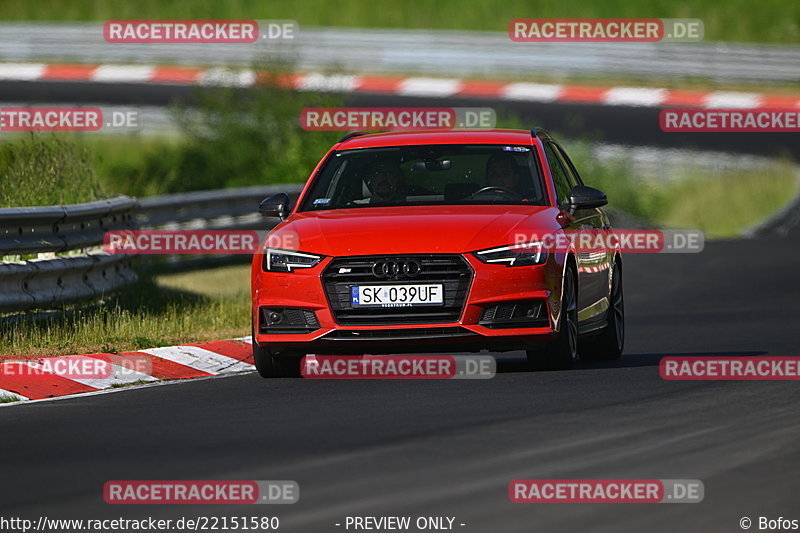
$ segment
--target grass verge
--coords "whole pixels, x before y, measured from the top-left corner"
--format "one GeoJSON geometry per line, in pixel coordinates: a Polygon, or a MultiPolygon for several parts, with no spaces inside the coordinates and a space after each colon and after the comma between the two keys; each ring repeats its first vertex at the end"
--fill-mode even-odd
{"type": "Polygon", "coordinates": [[[15,206],[30,206],[88,202],[105,196],[104,186],[95,174],[88,149],[66,137],[29,134],[17,138],[0,146],[0,207],[15,206]]]}
{"type": "Polygon", "coordinates": [[[0,404],[4,404],[13,403],[21,401],[20,399],[15,397],[9,396],[0,396],[0,404]]]}
{"type": "Polygon", "coordinates": [[[249,265],[234,265],[192,272],[144,274],[137,284],[110,298],[104,304],[71,310],[41,320],[28,315],[13,321],[0,322],[0,357],[9,355],[26,356],[61,355],[87,353],[116,353],[154,347],[239,337],[249,334],[249,265]]]}
{"type": "Polygon", "coordinates": [[[794,165],[787,161],[779,161],[758,170],[742,169],[713,170],[704,168],[691,168],[676,170],[676,175],[660,181],[639,178],[630,168],[630,162],[623,159],[601,163],[591,158],[586,147],[579,146],[570,151],[585,182],[605,192],[609,199],[609,207],[622,211],[661,227],[701,229],[708,239],[737,237],[747,228],[759,222],[785,206],[798,194],[798,177],[794,165]]]}
{"type": "Polygon", "coordinates": [[[761,221],[788,204],[797,194],[798,182],[791,174],[777,169],[761,171],[737,171],[698,179],[691,176],[681,179],[667,187],[663,194],[663,205],[654,218],[659,224],[670,227],[688,227],[702,229],[708,238],[736,238],[745,229],[761,221]]]}
{"type": "Polygon", "coordinates": [[[157,383],[165,380],[150,381],[152,380],[138,380],[138,381],[127,383],[116,383],[111,385],[111,389],[117,389],[142,385],[157,383]]]}

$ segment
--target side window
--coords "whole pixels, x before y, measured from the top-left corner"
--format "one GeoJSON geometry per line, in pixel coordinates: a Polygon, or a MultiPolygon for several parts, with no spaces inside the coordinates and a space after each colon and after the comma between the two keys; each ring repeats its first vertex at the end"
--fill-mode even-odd
{"type": "Polygon", "coordinates": [[[581,178],[568,156],[561,146],[553,143],[554,148],[557,152],[565,170],[566,170],[571,186],[584,185],[581,178]]]}
{"type": "Polygon", "coordinates": [[[568,200],[572,186],[570,185],[568,176],[560,160],[556,154],[551,143],[547,142],[544,146],[551,172],[553,176],[554,184],[556,189],[558,204],[562,207],[568,200]]]}

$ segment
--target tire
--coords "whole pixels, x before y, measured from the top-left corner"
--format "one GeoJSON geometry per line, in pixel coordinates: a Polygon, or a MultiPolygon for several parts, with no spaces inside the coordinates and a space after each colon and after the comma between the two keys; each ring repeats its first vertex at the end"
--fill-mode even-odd
{"type": "Polygon", "coordinates": [[[614,264],[614,268],[612,272],[612,285],[610,299],[610,304],[607,314],[607,325],[600,334],[583,342],[580,347],[581,358],[588,360],[601,361],[610,361],[619,359],[623,352],[625,335],[624,306],[621,263],[618,259],[614,264]]]}
{"type": "Polygon", "coordinates": [[[257,344],[253,335],[253,356],[256,368],[259,374],[263,378],[290,377],[301,377],[301,357],[291,356],[279,356],[273,353],[267,348],[257,344]]]}
{"type": "Polygon", "coordinates": [[[527,355],[530,366],[534,370],[546,371],[555,370],[566,370],[571,368],[577,359],[578,328],[577,307],[577,275],[573,266],[569,265],[565,273],[562,291],[561,314],[561,326],[557,339],[548,343],[543,350],[528,350],[527,355]]]}

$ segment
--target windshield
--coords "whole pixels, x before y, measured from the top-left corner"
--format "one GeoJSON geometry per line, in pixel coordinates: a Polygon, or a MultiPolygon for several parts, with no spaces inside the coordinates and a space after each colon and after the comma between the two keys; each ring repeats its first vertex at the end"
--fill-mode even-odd
{"type": "Polygon", "coordinates": [[[424,145],[346,150],[334,152],[313,183],[300,208],[303,211],[382,206],[483,204],[546,205],[546,195],[531,146],[476,145],[424,145]]]}

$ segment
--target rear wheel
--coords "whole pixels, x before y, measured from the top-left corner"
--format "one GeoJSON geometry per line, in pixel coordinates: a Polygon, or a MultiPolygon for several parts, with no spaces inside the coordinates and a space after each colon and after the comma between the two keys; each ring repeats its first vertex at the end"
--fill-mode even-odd
{"type": "Polygon", "coordinates": [[[301,373],[301,357],[285,356],[279,356],[263,346],[258,345],[253,334],[253,355],[256,368],[260,376],[264,378],[287,377],[300,377],[301,373]]]}
{"type": "Polygon", "coordinates": [[[623,351],[625,334],[624,313],[624,304],[622,282],[622,272],[621,263],[617,259],[612,272],[612,285],[610,297],[610,304],[607,314],[607,325],[598,336],[591,338],[582,343],[580,349],[582,358],[589,360],[618,360],[623,351]]]}
{"type": "Polygon", "coordinates": [[[571,368],[577,359],[578,326],[577,307],[577,276],[574,268],[570,265],[566,270],[563,283],[560,319],[561,323],[559,334],[557,339],[548,343],[543,350],[528,350],[527,355],[529,363],[534,370],[565,370],[571,368]]]}

